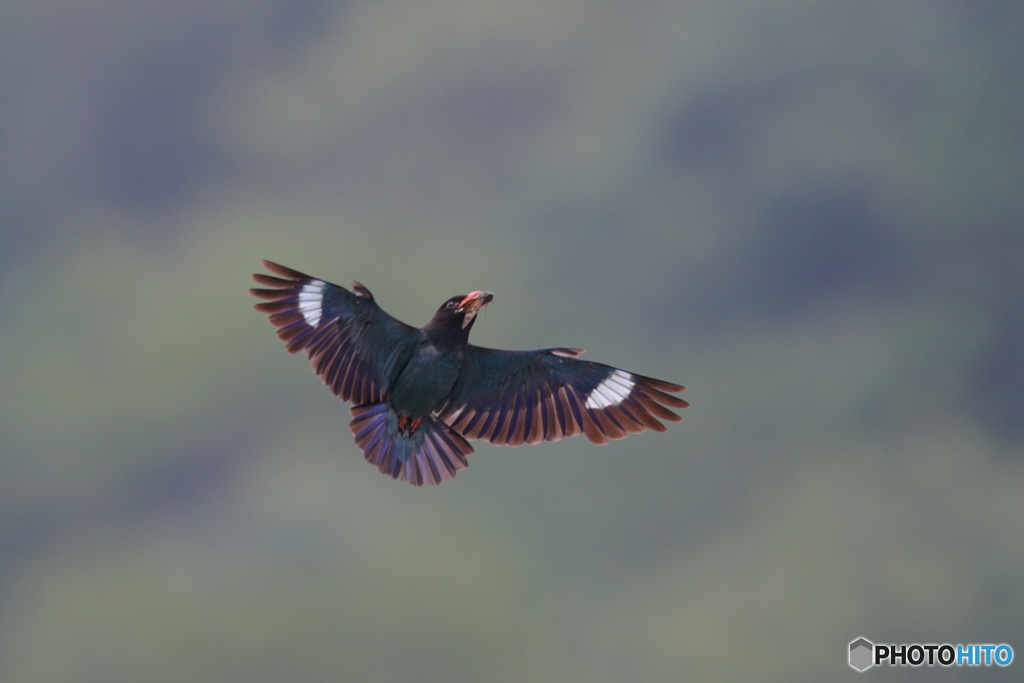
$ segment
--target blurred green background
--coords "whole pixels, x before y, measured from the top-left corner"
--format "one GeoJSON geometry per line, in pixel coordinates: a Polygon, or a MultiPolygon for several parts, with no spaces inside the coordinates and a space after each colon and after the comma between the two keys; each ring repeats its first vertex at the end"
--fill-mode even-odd
{"type": "MultiPolygon", "coordinates": [[[[983,0],[888,0],[884,2],[361,1],[15,0],[0,5],[0,352],[0,682],[90,681],[818,681],[859,676],[845,664],[848,641],[1010,643],[1024,658],[1024,348],[1024,4],[983,0]],[[691,407],[666,435],[647,433],[597,449],[581,438],[514,451],[482,444],[456,481],[424,490],[388,480],[364,462],[347,428],[349,414],[299,358],[288,355],[246,291],[262,257],[344,284],[359,278],[391,314],[420,325],[448,295],[484,287],[498,295],[473,332],[476,343],[501,347],[584,346],[590,358],[687,385],[691,407]]],[[[873,669],[872,680],[1019,680],[1022,661],[1005,670],[873,669]]]]}

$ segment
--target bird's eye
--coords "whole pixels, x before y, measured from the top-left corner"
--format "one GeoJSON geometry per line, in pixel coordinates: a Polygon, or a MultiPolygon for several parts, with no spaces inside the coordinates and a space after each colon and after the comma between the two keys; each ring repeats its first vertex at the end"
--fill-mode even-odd
{"type": "Polygon", "coordinates": [[[457,302],[453,301],[449,301],[448,303],[447,301],[445,308],[449,310],[456,308],[457,302]]]}

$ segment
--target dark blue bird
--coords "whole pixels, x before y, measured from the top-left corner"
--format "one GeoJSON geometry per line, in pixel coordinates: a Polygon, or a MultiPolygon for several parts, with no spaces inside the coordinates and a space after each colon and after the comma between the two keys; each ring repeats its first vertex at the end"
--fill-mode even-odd
{"type": "Polygon", "coordinates": [[[350,290],[266,260],[263,265],[277,276],[254,274],[254,279],[268,289],[251,289],[251,294],[268,301],[255,304],[256,309],[267,314],[290,353],[305,351],[317,373],[334,394],[353,404],[350,428],[366,458],[385,474],[417,485],[441,483],[468,465],[466,456],[474,451],[465,439],[486,439],[492,443],[515,446],[556,440],[581,433],[598,445],[648,428],[664,432],[661,420],[679,421],[681,417],[664,406],[686,408],[687,402],[666,392],[682,392],[682,386],[581,359],[582,349],[556,348],[522,351],[489,349],[468,344],[468,337],[479,310],[494,298],[491,292],[476,291],[447,299],[424,327],[417,329],[394,318],[378,306],[369,290],[355,281],[350,290]]]}

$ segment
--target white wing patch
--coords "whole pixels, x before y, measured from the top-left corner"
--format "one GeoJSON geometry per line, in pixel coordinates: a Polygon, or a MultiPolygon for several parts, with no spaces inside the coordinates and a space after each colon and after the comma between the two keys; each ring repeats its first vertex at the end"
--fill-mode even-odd
{"type": "Polygon", "coordinates": [[[635,384],[632,376],[627,372],[615,368],[611,374],[593,389],[587,398],[586,409],[602,409],[619,404],[629,396],[635,384]]]}
{"type": "Polygon", "coordinates": [[[298,309],[302,314],[307,324],[312,327],[316,327],[320,321],[322,313],[323,294],[325,285],[324,281],[313,280],[303,285],[298,295],[298,309]]]}

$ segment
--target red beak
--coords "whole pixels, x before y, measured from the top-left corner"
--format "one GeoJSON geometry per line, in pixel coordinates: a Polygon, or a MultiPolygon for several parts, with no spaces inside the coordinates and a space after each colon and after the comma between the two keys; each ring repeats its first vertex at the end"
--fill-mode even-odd
{"type": "Polygon", "coordinates": [[[465,296],[458,306],[457,311],[466,313],[463,323],[463,327],[466,327],[475,317],[481,308],[489,303],[493,298],[493,293],[488,291],[473,291],[465,296]]]}

